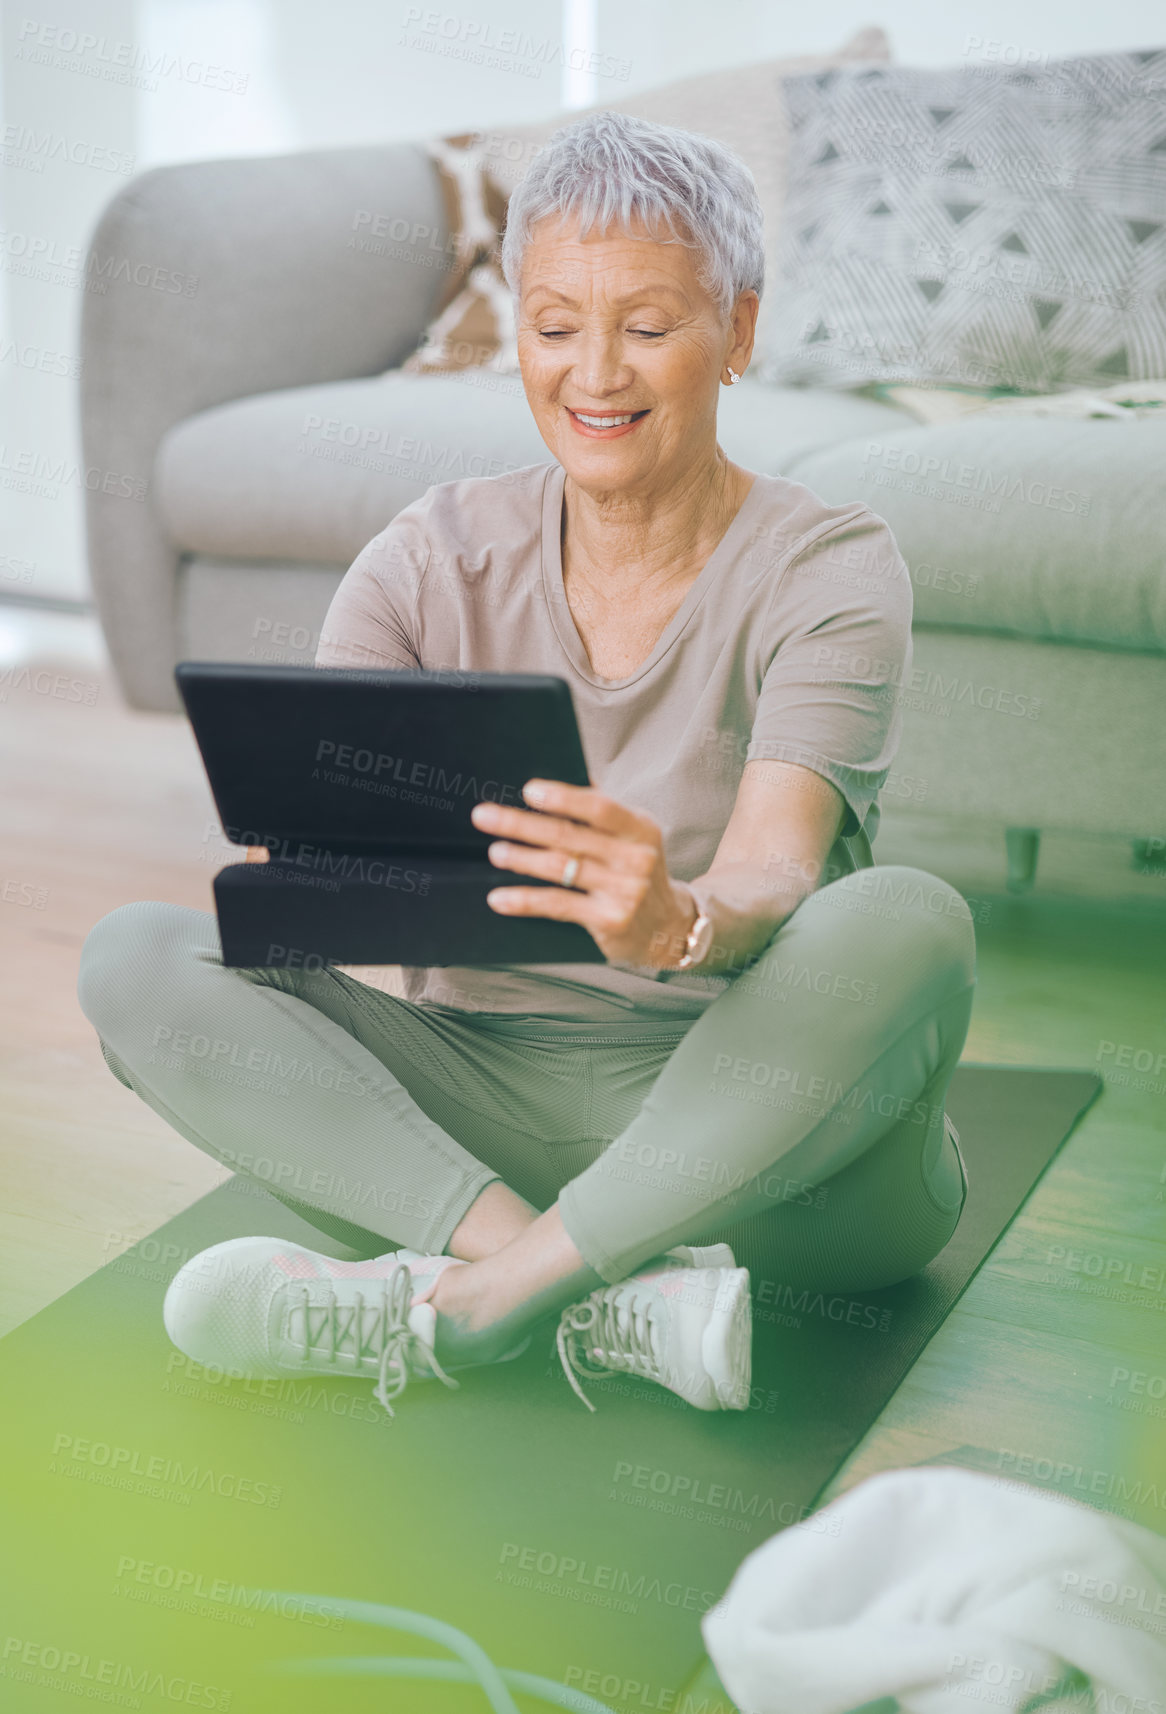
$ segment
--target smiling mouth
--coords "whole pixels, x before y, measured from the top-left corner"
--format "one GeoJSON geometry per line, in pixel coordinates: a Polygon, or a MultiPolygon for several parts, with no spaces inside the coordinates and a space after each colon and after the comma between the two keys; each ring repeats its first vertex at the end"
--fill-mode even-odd
{"type": "Polygon", "coordinates": [[[571,415],[586,426],[598,429],[610,428],[629,424],[648,414],[647,409],[623,414],[598,414],[579,412],[568,407],[571,415]]]}

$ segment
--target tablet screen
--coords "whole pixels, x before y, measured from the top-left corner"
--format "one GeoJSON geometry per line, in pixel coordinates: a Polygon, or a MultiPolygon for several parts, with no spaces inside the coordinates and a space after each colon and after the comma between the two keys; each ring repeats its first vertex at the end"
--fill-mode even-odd
{"type": "Polygon", "coordinates": [[[487,799],[525,807],[520,788],[533,776],[587,785],[589,781],[569,687],[563,679],[539,675],[320,668],[181,661],[174,674],[201,751],[225,836],[233,843],[268,845],[305,842],[329,849],[482,853],[492,837],[474,828],[469,816],[474,803],[487,799]]]}

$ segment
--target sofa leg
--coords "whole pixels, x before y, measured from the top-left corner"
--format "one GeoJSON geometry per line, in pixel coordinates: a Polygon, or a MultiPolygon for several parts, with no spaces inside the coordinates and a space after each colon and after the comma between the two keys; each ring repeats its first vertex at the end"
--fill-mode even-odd
{"type": "Polygon", "coordinates": [[[1008,828],[1005,832],[1005,839],[1007,862],[1007,890],[1013,893],[1023,893],[1030,889],[1035,880],[1039,853],[1040,831],[1035,829],[1008,828]]]}

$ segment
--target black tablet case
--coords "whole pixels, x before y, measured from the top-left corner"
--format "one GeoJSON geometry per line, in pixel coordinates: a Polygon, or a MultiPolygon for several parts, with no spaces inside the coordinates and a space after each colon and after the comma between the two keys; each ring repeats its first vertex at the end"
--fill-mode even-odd
{"type": "Polygon", "coordinates": [[[228,865],[213,879],[224,964],[234,967],[285,965],[310,970],[328,962],[409,965],[604,962],[600,949],[582,926],[539,918],[505,918],[489,908],[484,895],[501,883],[540,884],[494,867],[486,855],[491,838],[469,820],[473,804],[486,798],[526,808],[520,788],[531,777],[590,783],[568,685],[554,676],[265,666],[181,661],[174,674],[201,751],[225,836],[234,844],[266,846],[269,862],[228,865]]]}

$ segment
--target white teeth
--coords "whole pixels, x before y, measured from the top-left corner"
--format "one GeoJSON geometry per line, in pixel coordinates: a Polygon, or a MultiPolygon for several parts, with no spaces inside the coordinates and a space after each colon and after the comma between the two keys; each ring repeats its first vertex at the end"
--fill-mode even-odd
{"type": "Polygon", "coordinates": [[[636,413],[631,413],[623,416],[613,417],[600,417],[588,416],[575,411],[575,414],[579,420],[588,426],[594,426],[598,428],[603,428],[620,425],[631,422],[636,413]]]}

